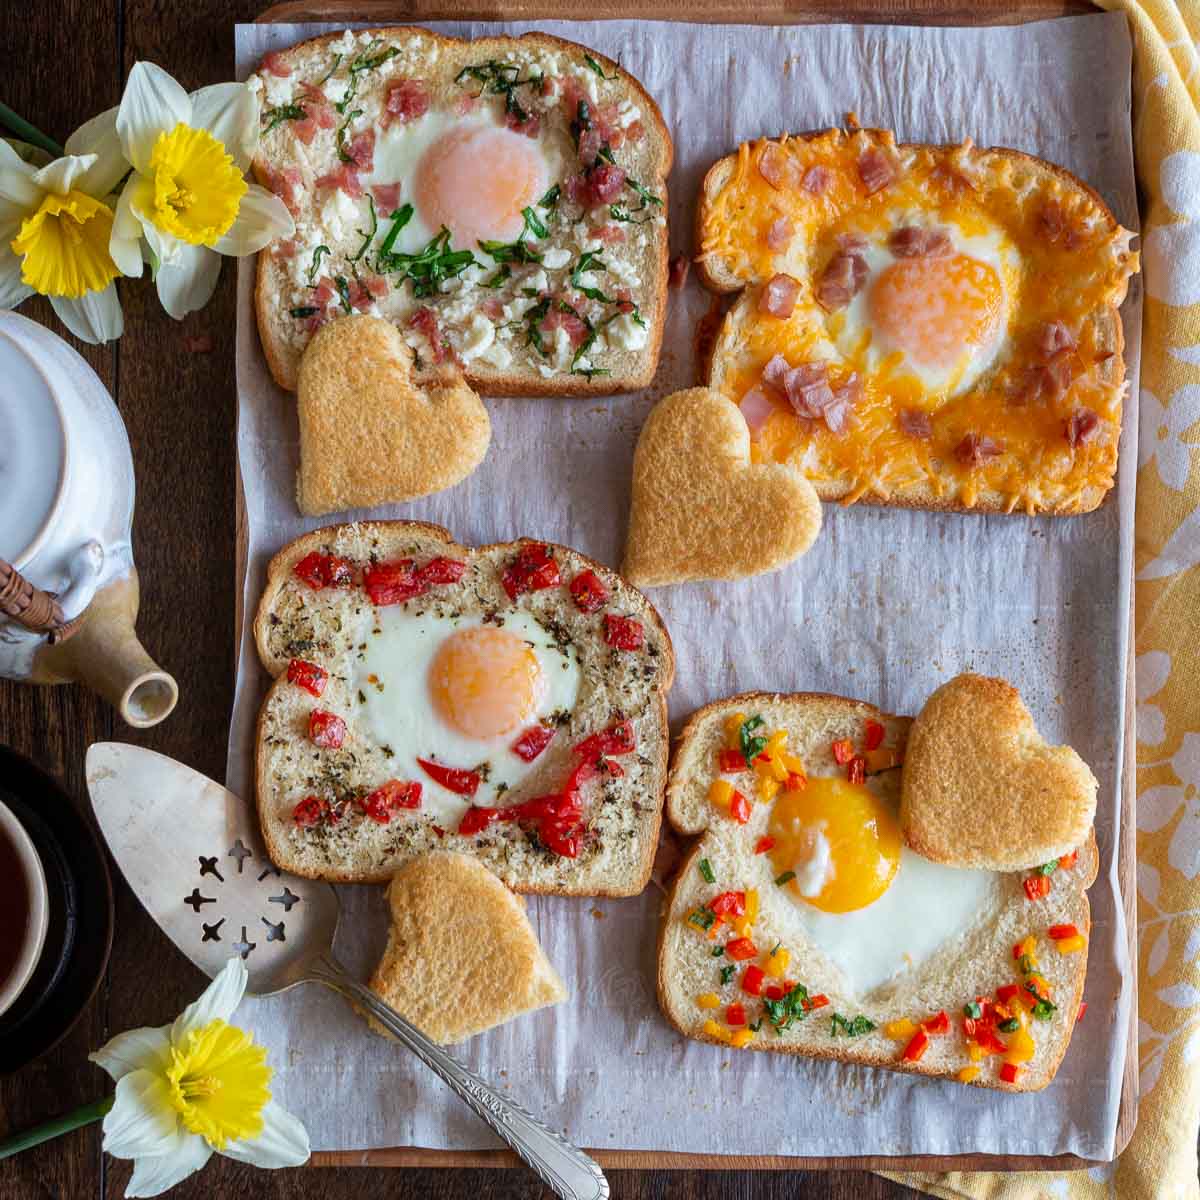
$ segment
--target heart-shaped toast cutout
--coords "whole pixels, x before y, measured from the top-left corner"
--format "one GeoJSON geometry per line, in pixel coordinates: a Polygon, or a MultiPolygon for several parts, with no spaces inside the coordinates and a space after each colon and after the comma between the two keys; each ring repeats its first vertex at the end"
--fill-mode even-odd
{"type": "Polygon", "coordinates": [[[813,486],[796,469],[782,464],[751,464],[749,430],[737,407],[714,390],[695,388],[668,395],[654,408],[641,431],[634,458],[630,524],[623,573],[638,586],[652,586],[702,579],[737,579],[777,569],[805,552],[814,542],[821,525],[821,505],[813,486]]]}
{"type": "Polygon", "coordinates": [[[1094,820],[1098,783],[1088,766],[1071,747],[1047,745],[1016,689],[1001,679],[965,674],[948,681],[930,697],[911,728],[903,770],[900,820],[907,844],[928,859],[957,866],[1009,871],[1037,867],[1070,852],[1085,840],[1094,820]]]}
{"type": "Polygon", "coordinates": [[[436,851],[414,860],[395,874],[388,890],[391,924],[387,948],[370,982],[371,989],[438,1043],[455,1043],[532,1010],[567,999],[568,993],[538,941],[521,901],[478,861],[460,853],[436,851]]]}
{"type": "Polygon", "coordinates": [[[448,488],[470,474],[484,458],[490,441],[490,421],[483,403],[454,366],[415,370],[413,353],[394,324],[367,314],[339,318],[321,329],[306,348],[299,368],[298,393],[300,448],[297,501],[302,513],[311,516],[410,500],[448,488]]]}

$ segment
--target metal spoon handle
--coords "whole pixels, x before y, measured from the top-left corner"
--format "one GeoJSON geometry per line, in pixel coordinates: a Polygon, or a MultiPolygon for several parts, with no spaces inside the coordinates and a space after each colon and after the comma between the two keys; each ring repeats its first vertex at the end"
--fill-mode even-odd
{"type": "Polygon", "coordinates": [[[310,966],[307,977],[327,986],[363,1008],[443,1080],[562,1200],[608,1200],[609,1186],[599,1164],[512,1101],[504,1097],[404,1019],[366,987],[351,977],[332,956],[326,955],[310,966]]]}

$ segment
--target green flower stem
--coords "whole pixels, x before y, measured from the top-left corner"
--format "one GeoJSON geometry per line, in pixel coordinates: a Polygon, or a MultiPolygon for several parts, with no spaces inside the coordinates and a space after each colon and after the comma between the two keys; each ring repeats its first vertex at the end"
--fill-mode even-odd
{"type": "Polygon", "coordinates": [[[65,152],[61,146],[26,121],[7,106],[0,102],[0,122],[19,138],[43,149],[55,157],[61,157],[65,152]]]}
{"type": "Polygon", "coordinates": [[[101,1120],[113,1107],[115,1096],[108,1096],[53,1119],[25,1132],[0,1141],[0,1160],[4,1159],[81,1127],[101,1120]]]}

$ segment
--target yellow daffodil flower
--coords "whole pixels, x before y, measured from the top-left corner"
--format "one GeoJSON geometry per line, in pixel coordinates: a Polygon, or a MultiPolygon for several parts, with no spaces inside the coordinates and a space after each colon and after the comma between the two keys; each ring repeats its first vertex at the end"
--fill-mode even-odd
{"type": "Polygon", "coordinates": [[[114,133],[92,120],[68,139],[65,155],[42,166],[26,160],[11,143],[0,140],[0,308],[13,308],[33,293],[47,296],[62,322],[80,339],[97,344],[120,336],[124,324],[114,282],[120,272],[108,249],[114,223],[114,198],[109,194],[128,169],[114,133]]]}
{"type": "Polygon", "coordinates": [[[229,1023],[246,989],[247,971],[242,959],[233,957],[196,1002],[189,1006],[171,1026],[137,1029],[118,1035],[90,1057],[117,1082],[115,1099],[103,1122],[103,1150],[116,1157],[134,1159],[135,1165],[125,1196],[144,1197],[159,1195],[205,1165],[214,1152],[264,1168],[301,1165],[309,1156],[309,1138],[301,1123],[272,1099],[265,1050],[246,1032],[229,1023]]]}
{"type": "Polygon", "coordinates": [[[290,237],[294,231],[293,219],[277,196],[245,179],[259,129],[259,100],[244,83],[214,84],[189,95],[170,75],[152,63],[137,62],[130,73],[119,108],[112,111],[115,130],[126,159],[133,168],[116,207],[109,246],[112,259],[124,275],[141,275],[144,241],[153,267],[159,297],[168,313],[177,319],[205,304],[215,288],[222,255],[239,256],[254,253],[278,237],[290,237]]]}

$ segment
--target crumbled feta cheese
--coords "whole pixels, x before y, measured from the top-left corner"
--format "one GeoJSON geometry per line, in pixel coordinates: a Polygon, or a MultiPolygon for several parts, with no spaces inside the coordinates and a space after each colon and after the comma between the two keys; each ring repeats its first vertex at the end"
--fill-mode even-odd
{"type": "Polygon", "coordinates": [[[589,288],[594,288],[598,286],[598,281],[597,274],[592,271],[585,271],[579,274],[575,282],[580,289],[589,288]]]}
{"type": "Polygon", "coordinates": [[[613,259],[607,262],[609,273],[622,283],[628,286],[632,286],[638,284],[638,274],[631,264],[621,259],[613,259]]]}
{"type": "Polygon", "coordinates": [[[269,73],[264,77],[265,91],[265,99],[267,104],[274,107],[290,103],[292,96],[292,84],[291,77],[282,78],[269,73]]]}
{"type": "Polygon", "coordinates": [[[627,99],[622,99],[618,106],[618,118],[617,123],[620,128],[626,129],[641,118],[641,110],[627,99]]]}
{"type": "Polygon", "coordinates": [[[520,320],[527,311],[538,303],[534,298],[520,296],[515,298],[503,308],[503,316],[508,321],[520,320]]]}
{"type": "Polygon", "coordinates": [[[548,269],[555,270],[566,266],[571,260],[571,252],[564,248],[557,247],[547,250],[543,255],[543,266],[548,269]]]}
{"type": "Polygon", "coordinates": [[[570,337],[561,325],[554,329],[554,359],[557,366],[564,368],[569,365],[574,353],[570,337]]]}
{"type": "Polygon", "coordinates": [[[495,340],[489,347],[480,354],[480,359],[500,369],[508,367],[512,363],[513,355],[509,348],[495,340]]]}
{"type": "Polygon", "coordinates": [[[350,84],[348,79],[337,79],[330,77],[323,86],[324,94],[330,102],[336,104],[343,100],[350,84]]]}
{"type": "Polygon", "coordinates": [[[460,354],[464,362],[468,362],[482,354],[495,342],[495,327],[483,314],[476,312],[472,317],[465,333],[460,350],[460,354]]]}
{"type": "Polygon", "coordinates": [[[647,346],[649,336],[647,328],[636,323],[633,319],[632,314],[626,313],[621,315],[606,327],[609,340],[623,349],[637,351],[647,346]]]}
{"type": "Polygon", "coordinates": [[[337,240],[345,236],[348,222],[357,221],[359,214],[359,208],[356,202],[346,193],[340,189],[336,189],[322,207],[321,214],[322,223],[332,239],[337,240]]]}
{"type": "Polygon", "coordinates": [[[548,290],[548,278],[544,270],[539,269],[522,282],[522,286],[531,288],[538,292],[548,290]]]}
{"type": "Polygon", "coordinates": [[[539,373],[545,378],[551,378],[556,373],[554,369],[542,363],[537,364],[539,373]]]}

